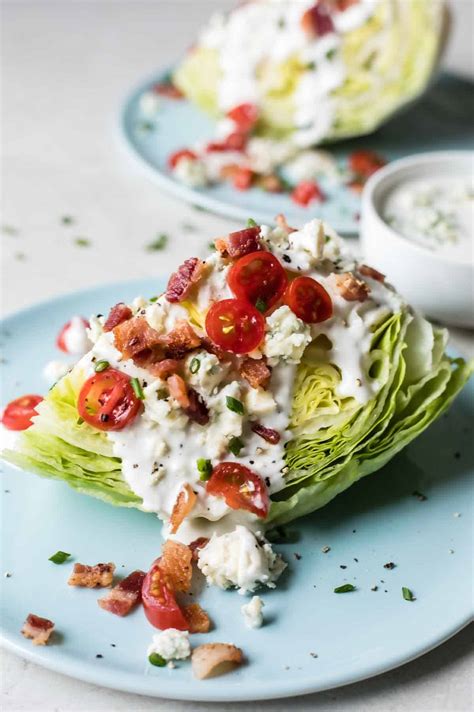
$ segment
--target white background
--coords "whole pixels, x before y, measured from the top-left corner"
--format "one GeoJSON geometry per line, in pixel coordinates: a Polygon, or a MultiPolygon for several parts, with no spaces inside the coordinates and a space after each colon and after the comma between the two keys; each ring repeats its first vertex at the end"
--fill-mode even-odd
{"type": "MultiPolygon", "coordinates": [[[[1,306],[4,313],[66,291],[122,279],[165,274],[187,254],[204,254],[210,238],[229,231],[233,223],[199,212],[159,193],[121,147],[116,128],[118,112],[124,96],[138,81],[177,58],[192,41],[194,33],[213,8],[233,4],[207,0],[129,1],[18,1],[2,2],[2,195],[4,206],[2,223],[18,228],[17,236],[1,234],[1,306]],[[171,235],[167,251],[147,254],[143,247],[162,231],[171,235]],[[90,247],[78,248],[73,241],[79,236],[90,240],[90,247]],[[76,220],[70,228],[60,224],[63,215],[72,215],[76,220]],[[198,231],[186,234],[180,227],[185,221],[194,224],[198,231]]],[[[196,710],[289,710],[330,710],[414,712],[445,710],[462,711],[472,709],[472,631],[465,630],[440,648],[392,673],[349,687],[296,700],[242,705],[218,705],[179,703],[143,698],[98,688],[49,672],[5,652],[3,659],[1,710],[29,712],[139,712],[161,708],[172,712],[196,710]]],[[[472,41],[474,0],[455,1],[453,36],[446,61],[449,67],[473,75],[472,41]]],[[[472,337],[456,329],[453,342],[464,351],[472,351],[472,337]]]]}

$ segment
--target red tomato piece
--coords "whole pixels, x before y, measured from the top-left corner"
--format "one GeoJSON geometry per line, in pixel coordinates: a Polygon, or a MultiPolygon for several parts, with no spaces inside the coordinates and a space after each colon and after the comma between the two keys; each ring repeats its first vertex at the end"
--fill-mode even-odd
{"type": "Polygon", "coordinates": [[[245,134],[241,132],[237,131],[232,133],[228,135],[224,142],[226,146],[227,150],[243,151],[245,149],[247,142],[247,138],[245,134]]]}
{"type": "Polygon", "coordinates": [[[248,254],[239,259],[230,269],[227,278],[228,285],[236,297],[247,301],[255,305],[259,301],[263,303],[262,311],[266,311],[281,298],[286,288],[288,281],[285,271],[276,257],[269,252],[260,251],[248,254]]]}
{"type": "Polygon", "coordinates": [[[243,191],[247,190],[251,187],[253,179],[253,172],[250,168],[240,167],[235,170],[235,171],[232,177],[233,186],[238,190],[243,191]]]}
{"type": "Polygon", "coordinates": [[[226,351],[238,354],[246,354],[257,348],[263,340],[265,331],[265,321],[261,313],[246,301],[237,299],[226,299],[214,303],[207,313],[205,325],[206,331],[213,344],[226,351]]]}
{"type": "Polygon", "coordinates": [[[353,152],[349,157],[349,165],[351,170],[356,174],[365,178],[368,178],[380,168],[384,166],[386,163],[385,159],[375,152],[370,150],[359,150],[353,152]]]}
{"type": "Polygon", "coordinates": [[[1,421],[4,427],[10,430],[19,431],[28,429],[32,424],[32,417],[37,416],[36,406],[44,399],[38,395],[25,395],[10,402],[6,407],[2,416],[1,421]]]}
{"type": "Polygon", "coordinates": [[[165,96],[165,97],[178,100],[184,97],[183,93],[175,86],[169,82],[165,82],[161,83],[158,83],[153,86],[153,92],[161,96],[165,96]]]}
{"type": "Polygon", "coordinates": [[[194,151],[187,149],[181,149],[171,154],[168,158],[168,166],[173,169],[176,167],[180,160],[186,158],[192,160],[197,160],[197,155],[194,151]]]}
{"type": "Polygon", "coordinates": [[[211,476],[206,485],[207,492],[212,495],[224,498],[228,506],[234,509],[243,509],[251,512],[262,518],[267,516],[269,508],[269,499],[267,489],[262,479],[250,469],[238,463],[230,462],[222,462],[214,468],[211,476]]]}
{"type": "Polygon", "coordinates": [[[172,587],[165,574],[160,567],[160,559],[157,559],[153,564],[150,570],[145,577],[142,588],[142,600],[146,616],[150,623],[155,627],[162,630],[173,628],[180,630],[189,630],[189,625],[182,611],[175,598],[172,587]]]}
{"type": "Polygon", "coordinates": [[[305,276],[301,276],[296,278],[290,282],[285,294],[285,302],[295,314],[295,315],[306,323],[320,323],[330,318],[333,313],[333,304],[330,296],[324,287],[318,282],[312,278],[305,276]]]}
{"type": "Polygon", "coordinates": [[[321,202],[324,201],[325,197],[319,186],[313,181],[301,181],[294,189],[291,194],[292,201],[306,208],[312,201],[317,200],[321,202]]]}
{"type": "MultiPolygon", "coordinates": [[[[56,346],[61,350],[66,353],[68,353],[68,350],[66,346],[65,335],[67,331],[71,325],[71,321],[68,321],[61,329],[57,337],[56,342],[56,346]]],[[[83,317],[81,317],[82,322],[86,328],[89,328],[89,322],[83,317]]]]}
{"type": "Polygon", "coordinates": [[[239,130],[245,132],[250,132],[257,122],[259,117],[259,110],[254,104],[248,103],[243,103],[228,111],[227,116],[237,124],[239,130]]]}
{"type": "Polygon", "coordinates": [[[128,376],[112,368],[108,368],[104,371],[93,375],[85,382],[79,394],[77,407],[80,417],[89,424],[98,429],[107,431],[112,430],[121,430],[135,419],[141,407],[141,402],[136,396],[128,376]]]}

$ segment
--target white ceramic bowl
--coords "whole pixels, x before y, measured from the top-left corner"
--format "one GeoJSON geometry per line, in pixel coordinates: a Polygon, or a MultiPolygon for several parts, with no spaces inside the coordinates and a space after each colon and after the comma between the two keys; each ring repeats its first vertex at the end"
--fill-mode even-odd
{"type": "MultiPolygon", "coordinates": [[[[391,163],[374,174],[367,183],[363,191],[361,218],[361,243],[365,261],[387,275],[388,279],[409,302],[428,316],[443,323],[465,327],[474,328],[474,261],[462,261],[455,257],[447,256],[425,248],[406,238],[386,223],[382,216],[383,205],[389,193],[396,187],[408,180],[439,176],[460,177],[473,175],[474,153],[467,151],[444,151],[414,155],[391,163]]],[[[474,250],[474,234],[472,234],[473,246],[474,250]]]]}

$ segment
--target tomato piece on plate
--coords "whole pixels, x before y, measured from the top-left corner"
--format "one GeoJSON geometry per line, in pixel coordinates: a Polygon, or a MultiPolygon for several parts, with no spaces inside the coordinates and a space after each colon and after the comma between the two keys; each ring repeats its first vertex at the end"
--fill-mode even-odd
{"type": "Polygon", "coordinates": [[[237,299],[226,299],[213,304],[207,313],[205,325],[206,331],[213,344],[226,351],[238,354],[246,354],[257,348],[263,340],[265,331],[265,322],[261,313],[246,301],[237,299]]]}
{"type": "Polygon", "coordinates": [[[168,158],[168,166],[173,169],[176,167],[180,160],[184,159],[184,158],[192,160],[197,160],[197,154],[189,149],[183,149],[175,152],[171,154],[168,158]]]}
{"type": "Polygon", "coordinates": [[[330,296],[324,287],[318,282],[310,277],[302,276],[296,278],[290,282],[285,294],[285,302],[290,308],[296,316],[306,323],[319,323],[331,318],[333,311],[333,304],[330,296]]]}
{"type": "Polygon", "coordinates": [[[25,395],[10,402],[5,409],[1,419],[3,426],[9,430],[20,431],[28,429],[32,424],[32,418],[37,414],[36,407],[44,398],[38,395],[25,395]]]}
{"type": "Polygon", "coordinates": [[[228,111],[227,116],[237,124],[239,131],[248,132],[254,127],[258,120],[259,114],[258,108],[254,104],[248,103],[243,103],[228,111]]]}
{"type": "Polygon", "coordinates": [[[350,168],[356,175],[368,178],[380,168],[384,166],[386,162],[384,158],[375,152],[370,150],[358,150],[350,154],[349,159],[349,164],[350,168]]]}
{"type": "Polygon", "coordinates": [[[189,625],[180,607],[176,601],[172,586],[165,573],[160,566],[160,559],[157,559],[153,564],[150,570],[145,577],[142,588],[142,598],[145,614],[150,623],[155,627],[162,630],[173,628],[180,630],[189,630],[189,625]]]}
{"type": "Polygon", "coordinates": [[[243,191],[247,190],[251,187],[253,179],[253,172],[250,168],[240,167],[235,170],[235,171],[232,177],[233,187],[238,190],[243,191]]]}
{"type": "Polygon", "coordinates": [[[258,303],[262,305],[262,311],[265,312],[281,298],[287,286],[288,280],[284,269],[276,257],[269,252],[258,251],[248,254],[238,260],[230,269],[227,278],[228,285],[236,297],[247,301],[254,305],[258,303]]]}
{"type": "MultiPolygon", "coordinates": [[[[61,329],[57,337],[56,342],[56,346],[65,353],[69,353],[67,346],[66,339],[66,332],[71,326],[72,321],[68,321],[61,329]]],[[[90,325],[88,320],[83,317],[81,317],[82,322],[85,328],[89,328],[90,325]]]]}
{"type": "Polygon", "coordinates": [[[269,508],[269,499],[267,489],[262,479],[255,473],[244,465],[232,462],[223,462],[215,467],[206,485],[207,492],[212,495],[224,498],[228,506],[234,509],[243,509],[251,512],[262,518],[267,516],[269,508]]]}
{"type": "Polygon", "coordinates": [[[294,202],[304,207],[308,206],[312,201],[317,200],[321,202],[324,201],[324,195],[317,183],[310,181],[301,181],[294,189],[291,194],[291,197],[294,202]]]}
{"type": "Polygon", "coordinates": [[[107,369],[90,377],[84,384],[79,394],[77,407],[79,414],[85,422],[100,430],[120,430],[132,422],[137,415],[141,407],[141,402],[136,396],[128,376],[112,368],[107,369]]]}

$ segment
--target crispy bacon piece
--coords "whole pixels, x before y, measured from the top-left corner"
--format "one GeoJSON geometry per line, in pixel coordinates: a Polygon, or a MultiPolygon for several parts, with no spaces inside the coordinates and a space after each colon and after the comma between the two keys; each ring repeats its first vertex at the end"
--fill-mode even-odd
{"type": "Polygon", "coordinates": [[[76,563],[74,565],[73,572],[69,578],[68,584],[74,586],[90,588],[111,586],[115,569],[115,563],[101,563],[91,566],[76,563]]]}
{"type": "Polygon", "coordinates": [[[143,581],[146,574],[140,570],[136,570],[120,582],[108,592],[106,596],[98,599],[98,605],[105,610],[122,617],[128,614],[133,607],[141,601],[141,593],[143,581]]]}
{"type": "Polygon", "coordinates": [[[375,280],[383,283],[385,280],[385,275],[374,268],[364,264],[361,264],[358,269],[358,270],[362,275],[367,276],[375,280]]]}
{"type": "Polygon", "coordinates": [[[120,324],[114,328],[114,340],[116,348],[122,353],[124,359],[132,358],[136,363],[145,367],[149,363],[159,359],[163,352],[163,339],[156,330],[152,329],[144,317],[139,316],[129,320],[120,324]]]}
{"type": "Polygon", "coordinates": [[[168,301],[172,303],[183,301],[186,297],[191,289],[201,278],[205,269],[205,264],[198,258],[194,257],[188,259],[178,268],[177,272],[173,273],[169,279],[165,295],[168,301]]]}
{"type": "Polygon", "coordinates": [[[268,192],[273,193],[279,193],[283,191],[284,187],[283,183],[279,176],[275,174],[270,174],[262,177],[259,182],[262,189],[268,192]]]}
{"type": "Polygon", "coordinates": [[[165,356],[169,359],[180,359],[188,352],[200,346],[201,340],[188,322],[185,319],[177,321],[175,327],[165,336],[165,356]]]}
{"type": "Polygon", "coordinates": [[[239,372],[242,377],[246,379],[249,384],[254,388],[262,387],[265,388],[268,384],[271,374],[271,370],[268,366],[266,357],[262,357],[261,359],[253,359],[249,357],[246,357],[241,364],[239,368],[239,372]]]}
{"type": "Polygon", "coordinates": [[[287,234],[297,231],[296,228],[290,227],[287,222],[286,217],[282,214],[278,214],[275,219],[277,226],[284,230],[287,234]]]}
{"type": "Polygon", "coordinates": [[[281,438],[280,434],[275,430],[264,426],[258,423],[252,423],[251,426],[252,431],[261,437],[268,442],[272,444],[278,444],[281,438]]]}
{"type": "Polygon", "coordinates": [[[191,634],[196,633],[207,633],[210,628],[210,619],[206,611],[197,603],[192,603],[182,607],[182,611],[189,626],[189,631],[191,634]]]}
{"type": "Polygon", "coordinates": [[[180,361],[173,359],[165,359],[155,364],[150,364],[147,368],[150,373],[155,376],[163,380],[165,380],[170,376],[177,373],[180,369],[181,365],[180,361]]]}
{"type": "Polygon", "coordinates": [[[173,508],[170,518],[171,529],[170,530],[172,534],[175,534],[184,520],[191,512],[196,502],[197,497],[190,484],[185,484],[179,493],[173,508]]]}
{"type": "Polygon", "coordinates": [[[161,96],[164,96],[171,99],[179,100],[184,97],[183,93],[171,82],[162,82],[154,85],[152,89],[153,92],[161,96]]]}
{"type": "Polygon", "coordinates": [[[111,309],[108,316],[103,328],[105,332],[110,332],[116,327],[123,322],[129,320],[133,315],[132,310],[125,303],[119,303],[114,306],[111,309]]]}
{"type": "Polygon", "coordinates": [[[196,678],[203,679],[224,673],[243,662],[243,655],[242,650],[232,644],[222,643],[209,643],[198,646],[193,650],[191,660],[193,673],[196,678]]]}
{"type": "Polygon", "coordinates": [[[218,239],[215,239],[214,243],[216,250],[220,253],[222,257],[228,257],[229,255],[227,248],[227,244],[225,240],[221,238],[216,238],[218,239]]]}
{"type": "Polygon", "coordinates": [[[27,617],[22,627],[21,632],[24,637],[32,640],[34,645],[46,645],[54,629],[54,623],[50,620],[30,613],[27,617]]]}
{"type": "Polygon", "coordinates": [[[366,283],[356,278],[350,271],[346,273],[336,274],[335,277],[336,287],[343,298],[347,301],[359,301],[364,302],[368,297],[370,293],[370,289],[366,283]]]}
{"type": "Polygon", "coordinates": [[[166,576],[171,587],[174,592],[188,592],[191,586],[192,576],[192,552],[189,547],[179,542],[168,539],[163,546],[160,567],[166,576]]]}
{"type": "Polygon", "coordinates": [[[177,374],[174,374],[167,379],[167,383],[169,390],[170,396],[176,400],[183,409],[187,409],[190,405],[190,401],[188,396],[186,384],[182,377],[177,374]]]}
{"type": "Polygon", "coordinates": [[[312,37],[321,37],[334,31],[334,25],[330,14],[328,5],[322,0],[318,0],[313,7],[309,8],[303,15],[301,19],[301,26],[305,33],[312,37]]]}
{"type": "Polygon", "coordinates": [[[209,542],[209,538],[205,537],[199,537],[189,544],[189,548],[191,549],[192,553],[192,557],[193,561],[198,561],[199,555],[200,550],[206,546],[209,542]]]}
{"type": "Polygon", "coordinates": [[[189,402],[189,406],[184,409],[189,418],[198,424],[202,426],[206,425],[209,421],[209,411],[207,405],[199,393],[194,388],[189,388],[187,394],[189,402]]]}
{"type": "Polygon", "coordinates": [[[259,225],[254,227],[250,227],[239,231],[233,232],[229,234],[226,241],[228,254],[231,258],[236,259],[253,252],[261,250],[262,246],[259,239],[260,231],[259,225]]]}
{"type": "Polygon", "coordinates": [[[207,336],[202,339],[201,345],[207,352],[212,354],[216,356],[219,360],[223,362],[228,361],[231,357],[230,353],[222,349],[211,341],[207,336]]]}

